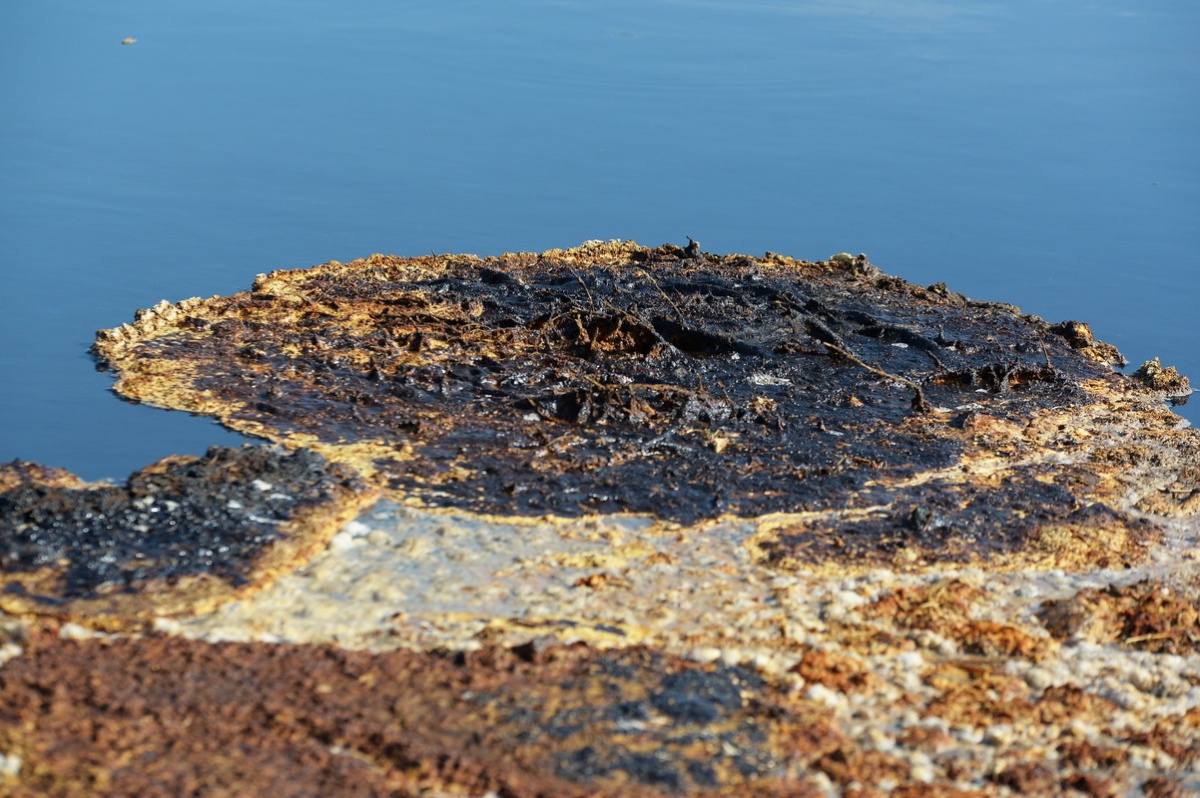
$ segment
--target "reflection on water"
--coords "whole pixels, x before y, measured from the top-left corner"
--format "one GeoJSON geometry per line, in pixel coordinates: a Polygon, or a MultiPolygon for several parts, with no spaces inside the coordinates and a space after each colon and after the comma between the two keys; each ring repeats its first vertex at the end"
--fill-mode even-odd
{"type": "Polygon", "coordinates": [[[0,7],[6,45],[0,53],[0,263],[0,370],[0,459],[33,459],[77,470],[86,477],[116,477],[170,452],[197,452],[231,438],[209,422],[122,404],[106,391],[110,379],[93,371],[85,350],[96,328],[114,326],[158,300],[242,290],[259,272],[369,254],[540,249],[613,236],[653,244],[695,236],[710,252],[775,250],[805,257],[864,250],[884,269],[923,284],[942,280],[972,296],[1011,301],[1050,319],[1083,318],[1137,364],[1154,355],[1200,378],[1194,312],[1200,289],[1191,260],[1199,242],[1200,52],[1192,45],[1200,11],[1192,2],[1071,4],[960,2],[720,2],[652,0],[598,4],[571,2],[357,3],[350,9],[310,2],[168,6],[146,0],[93,8],[46,0],[0,7]]]}

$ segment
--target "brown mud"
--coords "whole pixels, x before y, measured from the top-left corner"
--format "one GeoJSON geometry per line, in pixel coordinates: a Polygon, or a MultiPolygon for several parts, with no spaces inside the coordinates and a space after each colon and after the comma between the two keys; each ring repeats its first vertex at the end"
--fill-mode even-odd
{"type": "MultiPolygon", "coordinates": [[[[23,761],[21,784],[0,787],[0,794],[18,796],[231,794],[409,796],[427,795],[582,796],[822,796],[833,790],[848,796],[1001,796],[1013,789],[1033,795],[1116,796],[1138,787],[1148,795],[1181,795],[1179,781],[1164,775],[1133,775],[1129,745],[1188,764],[1200,758],[1200,721],[1195,712],[1165,718],[1147,734],[1109,725],[1117,705],[1069,686],[1034,695],[1023,680],[990,670],[987,660],[956,659],[926,670],[921,681],[936,696],[886,751],[858,734],[826,704],[744,667],[690,662],[639,647],[607,652],[535,641],[514,649],[486,648],[472,653],[352,652],[323,646],[211,645],[158,636],[137,639],[65,641],[39,631],[26,641],[27,653],[0,670],[0,748],[23,761]],[[1023,739],[982,768],[969,749],[944,731],[947,719],[1022,738],[1012,724],[1050,730],[1043,739],[1023,739]],[[1104,730],[1096,741],[1082,736],[1084,726],[1104,730]],[[975,776],[978,787],[954,786],[975,776]]],[[[808,651],[801,670],[809,680],[847,692],[879,692],[883,685],[843,678],[854,659],[808,651]]]]}

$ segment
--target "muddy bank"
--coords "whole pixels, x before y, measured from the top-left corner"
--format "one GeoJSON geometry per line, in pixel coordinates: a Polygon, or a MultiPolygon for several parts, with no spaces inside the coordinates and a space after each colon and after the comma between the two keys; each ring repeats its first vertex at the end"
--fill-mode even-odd
{"type": "Polygon", "coordinates": [[[762,559],[796,568],[826,562],[889,565],[1075,559],[1104,566],[1136,562],[1158,535],[1152,523],[1126,513],[1131,492],[1149,498],[1175,479],[1181,445],[1194,457],[1195,438],[1160,404],[1168,386],[1157,373],[1140,381],[1112,371],[1123,358],[1078,321],[1049,324],[1010,305],[970,300],[941,284],[923,288],[883,274],[863,257],[811,263],[781,257],[713,256],[698,249],[594,242],[575,249],[481,259],[468,256],[370,259],[260,276],[248,293],[156,306],[130,325],[100,333],[94,350],[117,375],[116,391],[135,401],[213,415],[232,428],[349,463],[409,505],[503,516],[645,515],[686,528],[716,519],[776,516],[757,543],[762,559]]]}
{"type": "Polygon", "coordinates": [[[1200,437],[1165,406],[1189,390],[1186,379],[1154,360],[1125,376],[1120,354],[1079,321],[1048,323],[1016,308],[886,276],[860,255],[815,262],[592,241],[576,249],[490,257],[373,258],[260,276],[245,294],[161,304],[98,336],[96,350],[127,399],[199,413],[278,444],[161,461],[119,486],[85,485],[65,473],[27,463],[0,468],[0,610],[0,795],[259,792],[388,795],[1180,795],[1200,789],[1200,437]]]}

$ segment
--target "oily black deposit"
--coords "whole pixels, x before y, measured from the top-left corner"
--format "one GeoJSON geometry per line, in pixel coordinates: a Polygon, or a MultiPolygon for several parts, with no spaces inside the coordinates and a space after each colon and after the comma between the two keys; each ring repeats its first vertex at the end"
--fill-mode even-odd
{"type": "Polygon", "coordinates": [[[94,352],[119,375],[116,390],[130,399],[217,416],[229,427],[346,461],[411,504],[522,516],[633,513],[687,526],[722,517],[805,516],[759,547],[764,562],[834,557],[959,561],[1038,546],[1046,530],[1108,530],[1094,546],[1127,563],[1155,536],[1114,506],[1130,490],[1115,464],[1092,464],[1094,430],[1075,426],[1126,413],[1116,426],[1175,430],[1179,421],[1146,400],[1152,388],[1112,371],[1124,359],[1080,322],[1048,323],[1007,304],[973,301],[938,284],[925,288],[883,274],[862,256],[812,263],[781,257],[713,256],[696,246],[647,248],[629,242],[592,242],[575,249],[483,259],[463,255],[404,259],[384,256],[260,276],[249,293],[155,306],[132,324],[99,333],[94,352]],[[829,546],[807,533],[816,513],[829,546]]]}
{"type": "Polygon", "coordinates": [[[278,570],[293,567],[326,542],[370,497],[353,471],[306,450],[289,452],[266,446],[210,449],[204,458],[170,457],[133,474],[124,485],[87,485],[65,472],[17,462],[0,467],[0,611],[59,616],[108,628],[133,626],[163,615],[198,612],[262,585],[278,570]]]}

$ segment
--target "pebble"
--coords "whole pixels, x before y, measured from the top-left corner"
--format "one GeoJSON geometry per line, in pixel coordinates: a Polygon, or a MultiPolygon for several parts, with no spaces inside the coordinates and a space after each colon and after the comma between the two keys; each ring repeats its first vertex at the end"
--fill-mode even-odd
{"type": "Polygon", "coordinates": [[[5,643],[0,646],[0,667],[9,660],[22,655],[23,653],[23,648],[15,643],[5,643]]]}
{"type": "Polygon", "coordinates": [[[59,630],[59,635],[60,639],[69,640],[80,640],[103,636],[102,633],[97,632],[72,622],[62,624],[59,630]]]}
{"type": "Polygon", "coordinates": [[[840,709],[846,707],[848,703],[845,695],[839,692],[834,691],[821,684],[811,684],[805,692],[805,698],[812,701],[823,704],[834,709],[840,709]]]}
{"type": "Polygon", "coordinates": [[[712,663],[722,657],[722,653],[721,649],[713,647],[699,647],[691,650],[688,654],[688,658],[696,662],[704,664],[712,663]]]}
{"type": "Polygon", "coordinates": [[[978,745],[983,741],[984,733],[981,729],[970,727],[961,727],[950,731],[951,735],[962,742],[969,745],[978,745]]]}
{"type": "Polygon", "coordinates": [[[1046,668],[1035,666],[1030,668],[1024,673],[1023,677],[1027,684],[1033,689],[1038,691],[1042,691],[1052,686],[1055,682],[1054,676],[1046,668]]]}
{"type": "Polygon", "coordinates": [[[1134,746],[1129,749],[1129,765],[1134,768],[1153,772],[1157,771],[1162,772],[1173,770],[1179,766],[1178,761],[1165,752],[1147,748],[1142,746],[1134,746]]]}
{"type": "Polygon", "coordinates": [[[182,623],[175,619],[160,617],[155,619],[152,627],[154,631],[165,634],[178,634],[182,631],[183,627],[182,623]]]}
{"type": "Polygon", "coordinates": [[[425,537],[412,536],[402,540],[396,544],[396,548],[399,553],[407,557],[415,559],[426,559],[434,550],[434,544],[425,537]]]}
{"type": "Polygon", "coordinates": [[[343,527],[338,535],[348,535],[352,537],[362,537],[367,535],[373,530],[370,526],[359,520],[352,520],[343,527]]]}
{"type": "Polygon", "coordinates": [[[366,539],[371,545],[379,547],[384,547],[392,545],[392,537],[387,533],[381,530],[371,530],[366,535],[366,539]]]}
{"type": "Polygon", "coordinates": [[[1153,694],[1157,697],[1162,698],[1178,698],[1187,695],[1191,689],[1189,684],[1177,675],[1168,671],[1163,671],[1157,683],[1152,690],[1153,694]]]}
{"type": "Polygon", "coordinates": [[[0,753],[0,778],[8,779],[15,778],[19,774],[23,761],[19,755],[0,753]]]}
{"type": "Polygon", "coordinates": [[[1128,673],[1128,679],[1131,685],[1144,692],[1151,692],[1159,683],[1157,676],[1144,667],[1136,667],[1128,673]]]}
{"type": "Polygon", "coordinates": [[[1015,736],[1013,727],[1009,724],[994,724],[985,731],[983,738],[984,743],[997,747],[1008,747],[1013,743],[1015,736]]]}
{"type": "Polygon", "coordinates": [[[932,782],[936,776],[936,771],[932,761],[924,752],[917,751],[909,754],[908,759],[910,767],[910,778],[914,781],[924,783],[932,782]]]}
{"type": "Polygon", "coordinates": [[[1070,721],[1066,727],[1069,732],[1076,737],[1087,740],[1091,740],[1097,737],[1099,733],[1098,729],[1089,723],[1079,718],[1075,718],[1070,721]]]}
{"type": "Polygon", "coordinates": [[[880,729],[873,727],[868,727],[860,739],[865,746],[883,752],[889,752],[896,749],[896,741],[894,737],[880,729]]]}
{"type": "Polygon", "coordinates": [[[953,641],[934,632],[929,630],[922,630],[915,635],[914,639],[917,644],[944,656],[954,656],[958,654],[958,647],[953,641]]]}
{"type": "Polygon", "coordinates": [[[362,539],[345,534],[338,534],[330,541],[329,548],[334,551],[342,551],[355,548],[361,545],[362,539]]]}
{"type": "Polygon", "coordinates": [[[1097,692],[1102,696],[1109,699],[1123,709],[1131,711],[1139,711],[1145,708],[1148,702],[1145,696],[1135,689],[1111,677],[1107,677],[1100,682],[1097,692]]]}

